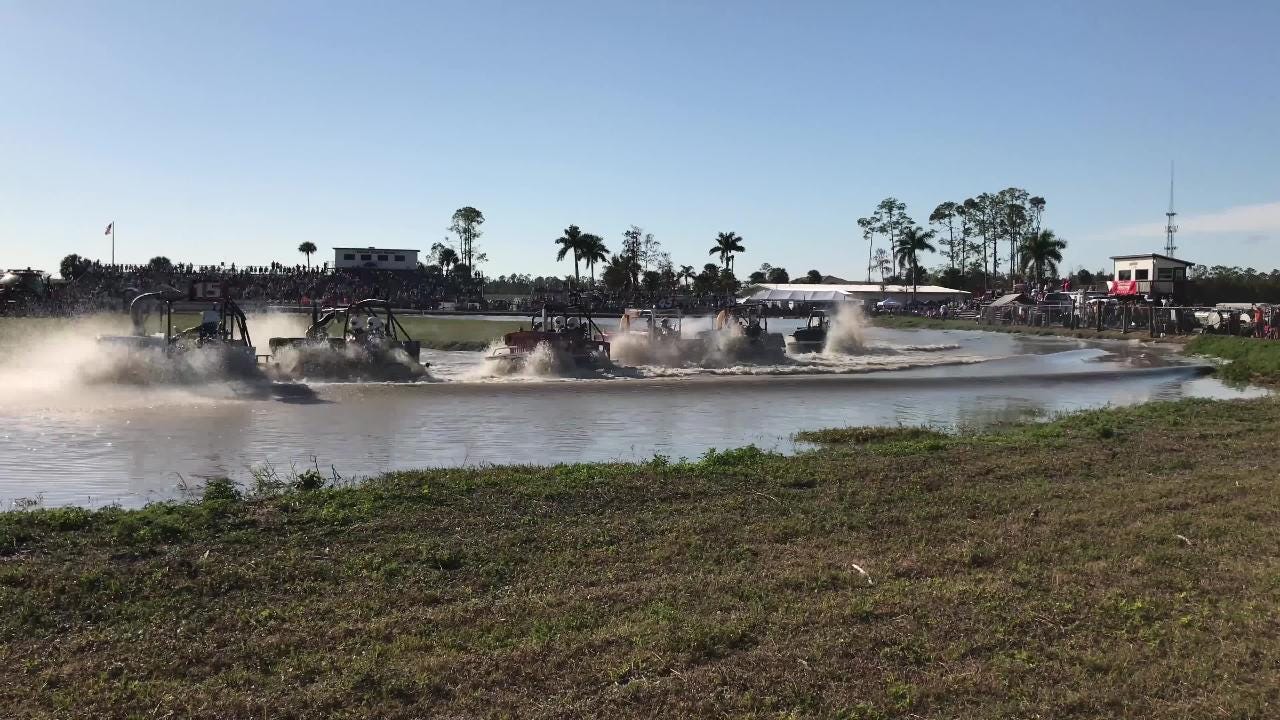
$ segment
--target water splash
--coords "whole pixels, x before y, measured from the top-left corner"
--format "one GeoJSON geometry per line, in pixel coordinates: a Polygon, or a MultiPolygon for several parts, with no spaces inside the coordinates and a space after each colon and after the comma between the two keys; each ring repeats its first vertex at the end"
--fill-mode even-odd
{"type": "Polygon", "coordinates": [[[410,382],[430,379],[427,367],[411,357],[401,349],[371,350],[357,343],[348,343],[342,347],[331,347],[325,343],[318,342],[282,347],[273,354],[269,373],[276,378],[338,382],[410,382]]]}
{"type": "Polygon", "coordinates": [[[462,377],[466,380],[478,380],[498,378],[526,379],[539,379],[573,377],[575,368],[573,358],[545,342],[539,342],[531,352],[508,354],[499,353],[507,346],[501,341],[494,341],[486,351],[484,361],[462,377]]]}
{"type": "Polygon", "coordinates": [[[148,404],[163,396],[183,402],[199,398],[210,399],[243,397],[268,384],[252,355],[231,347],[208,346],[183,353],[166,353],[161,345],[147,346],[99,343],[98,336],[121,336],[130,333],[129,322],[123,315],[102,315],[78,319],[18,318],[5,321],[0,346],[0,387],[4,387],[7,403],[23,406],[89,408],[148,404]]]}
{"type": "Polygon", "coordinates": [[[574,359],[545,342],[540,342],[526,358],[521,372],[523,376],[532,378],[543,377],[561,377],[567,375],[574,367],[574,359]]]}
{"type": "Polygon", "coordinates": [[[851,303],[843,303],[838,305],[834,315],[831,319],[823,351],[824,354],[861,354],[867,350],[867,322],[864,312],[859,305],[851,303]]]}

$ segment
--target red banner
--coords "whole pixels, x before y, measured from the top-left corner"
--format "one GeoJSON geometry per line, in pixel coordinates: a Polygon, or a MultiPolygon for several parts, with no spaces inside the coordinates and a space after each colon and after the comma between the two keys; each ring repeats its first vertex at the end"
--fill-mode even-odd
{"type": "Polygon", "coordinates": [[[1129,296],[1138,294],[1138,281],[1108,281],[1108,289],[1110,295],[1119,296],[1129,296]]]}

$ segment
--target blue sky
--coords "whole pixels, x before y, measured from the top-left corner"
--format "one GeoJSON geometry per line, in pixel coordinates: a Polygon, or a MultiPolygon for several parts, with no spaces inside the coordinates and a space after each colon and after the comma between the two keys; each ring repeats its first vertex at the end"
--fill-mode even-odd
{"type": "Polygon", "coordinates": [[[1048,199],[1045,222],[1069,242],[1065,265],[1099,268],[1110,254],[1160,249],[1170,160],[1177,161],[1181,255],[1194,261],[1271,268],[1280,264],[1280,2],[1123,2],[565,2],[189,3],[0,1],[0,265],[53,267],[68,252],[106,258],[105,223],[118,222],[118,260],[139,263],[156,254],[197,262],[298,262],[297,244],[426,247],[443,238],[453,209],[470,204],[484,211],[489,274],[572,272],[569,263],[555,264],[552,241],[569,222],[601,235],[613,248],[631,223],[654,233],[680,264],[703,264],[717,231],[734,230],[745,237],[744,270],[765,263],[856,278],[864,273],[866,250],[854,221],[887,195],[898,196],[921,223],[937,203],[1017,185],[1048,199]]]}

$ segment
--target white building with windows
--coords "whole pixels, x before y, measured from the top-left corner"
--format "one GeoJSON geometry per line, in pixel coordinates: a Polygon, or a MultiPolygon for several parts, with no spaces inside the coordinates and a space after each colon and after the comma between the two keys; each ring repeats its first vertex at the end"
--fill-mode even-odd
{"type": "Polygon", "coordinates": [[[1135,293],[1180,296],[1187,279],[1188,269],[1195,263],[1155,253],[1143,254],[1112,256],[1114,281],[1125,283],[1137,283],[1133,287],[1135,293]]]}
{"type": "Polygon", "coordinates": [[[366,248],[333,247],[335,253],[334,268],[339,269],[412,270],[417,268],[419,250],[413,249],[398,249],[376,248],[371,246],[366,248]]]}
{"type": "Polygon", "coordinates": [[[1112,256],[1114,267],[1114,279],[1124,281],[1181,281],[1187,279],[1187,271],[1194,263],[1154,253],[1132,255],[1112,256]]]}

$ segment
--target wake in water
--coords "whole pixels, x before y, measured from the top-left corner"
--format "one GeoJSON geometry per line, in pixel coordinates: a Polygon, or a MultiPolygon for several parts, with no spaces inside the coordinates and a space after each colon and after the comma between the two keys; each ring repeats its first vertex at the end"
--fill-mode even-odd
{"type": "Polygon", "coordinates": [[[616,364],[632,366],[655,365],[673,367],[680,367],[701,362],[705,353],[704,344],[690,338],[675,338],[652,340],[645,334],[633,333],[610,335],[610,350],[612,359],[616,364]]]}
{"type": "Polygon", "coordinates": [[[256,358],[236,348],[216,346],[208,346],[183,352],[167,352],[161,348],[129,348],[108,346],[100,348],[78,367],[78,380],[88,385],[124,385],[139,386],[162,385],[194,386],[229,382],[252,383],[266,382],[266,378],[257,364],[256,358]]]}
{"type": "Polygon", "coordinates": [[[825,363],[813,361],[801,361],[786,365],[733,365],[715,368],[678,368],[648,367],[640,368],[641,377],[653,378],[680,377],[787,376],[852,375],[859,374],[975,364],[985,362],[986,358],[975,356],[963,356],[902,358],[886,356],[865,356],[866,361],[857,363],[825,363]]]}
{"type": "Polygon", "coordinates": [[[689,318],[674,327],[652,328],[633,332],[623,331],[609,335],[611,355],[617,365],[636,367],[693,368],[720,369],[744,364],[759,365],[791,364],[786,354],[783,336],[756,328],[758,335],[749,337],[735,319],[727,318],[723,312],[718,318],[689,318]]]}
{"type": "Polygon", "coordinates": [[[310,343],[301,345],[281,347],[274,354],[267,370],[273,378],[341,382],[413,382],[431,380],[426,366],[412,358],[403,349],[371,350],[356,343],[348,343],[342,347],[334,347],[321,343],[310,343]]]}
{"type": "Polygon", "coordinates": [[[504,354],[505,345],[500,339],[493,342],[485,352],[482,362],[463,375],[461,379],[468,380],[478,380],[499,378],[532,379],[568,378],[578,376],[578,370],[572,357],[544,342],[538,343],[532,352],[524,353],[504,354]]]}

